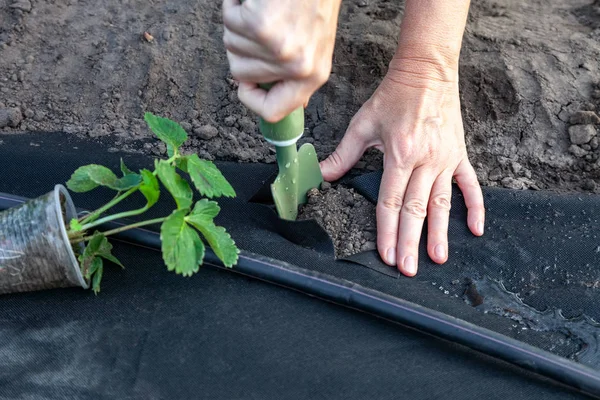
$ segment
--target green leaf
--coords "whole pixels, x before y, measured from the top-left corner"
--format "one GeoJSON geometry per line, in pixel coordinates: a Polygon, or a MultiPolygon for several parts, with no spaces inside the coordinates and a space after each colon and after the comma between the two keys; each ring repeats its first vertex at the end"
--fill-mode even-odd
{"type": "Polygon", "coordinates": [[[125,268],[121,262],[114,256],[112,255],[112,251],[113,247],[105,236],[103,236],[104,240],[101,243],[96,254],[96,255],[105,259],[119,266],[124,269],[125,268]]]}
{"type": "Polygon", "coordinates": [[[188,173],[187,162],[187,157],[180,157],[176,159],[175,162],[176,167],[183,171],[183,172],[188,173]]]}
{"type": "Polygon", "coordinates": [[[104,186],[108,186],[114,183],[117,179],[116,175],[109,169],[101,165],[91,164],[78,169],[88,174],[90,180],[91,180],[98,185],[104,186]]]}
{"type": "Polygon", "coordinates": [[[139,185],[141,181],[141,176],[137,174],[131,174],[119,179],[111,170],[101,165],[92,164],[78,168],[67,183],[68,187],[73,191],[79,193],[91,190],[99,186],[104,186],[119,191],[127,190],[135,187],[139,185]]]}
{"type": "Polygon", "coordinates": [[[83,253],[79,257],[80,267],[83,275],[87,277],[92,275],[89,273],[99,248],[104,236],[98,232],[96,232],[90,241],[88,241],[83,253]]]}
{"type": "Polygon", "coordinates": [[[167,145],[167,154],[169,158],[173,157],[175,155],[175,151],[172,145],[168,144],[167,145]]]}
{"type": "Polygon", "coordinates": [[[194,246],[196,250],[196,262],[198,266],[202,265],[205,254],[205,246],[197,232],[191,228],[188,229],[191,229],[194,233],[193,238],[194,242],[194,246]]]}
{"type": "Polygon", "coordinates": [[[94,236],[89,241],[85,249],[83,254],[83,258],[92,258],[96,256],[104,240],[106,240],[105,236],[99,232],[95,232],[94,236]]]}
{"type": "Polygon", "coordinates": [[[99,232],[95,232],[93,236],[89,241],[83,253],[79,258],[80,263],[83,274],[87,280],[92,280],[92,288],[96,295],[100,292],[100,283],[102,279],[103,271],[103,259],[110,261],[124,268],[121,262],[111,254],[112,247],[105,235],[99,232]]]}
{"type": "Polygon", "coordinates": [[[76,232],[81,231],[83,227],[81,223],[79,222],[77,218],[73,218],[70,222],[70,227],[71,231],[76,232]]]}
{"type": "Polygon", "coordinates": [[[103,264],[102,258],[96,257],[92,260],[90,267],[86,273],[85,276],[86,280],[90,280],[93,274],[97,272],[99,268],[101,268],[103,264]]]}
{"type": "Polygon", "coordinates": [[[74,172],[68,182],[66,183],[68,188],[72,191],[78,193],[82,193],[90,191],[100,186],[90,179],[89,175],[86,171],[84,167],[80,167],[74,172]]]}
{"type": "Polygon", "coordinates": [[[211,222],[215,217],[219,214],[220,210],[218,203],[206,199],[202,199],[196,203],[192,212],[191,215],[198,219],[204,219],[211,222]]]}
{"type": "Polygon", "coordinates": [[[149,127],[155,134],[158,138],[166,144],[171,157],[176,151],[188,138],[187,134],[181,126],[175,122],[169,119],[156,116],[148,112],[143,116],[149,127]]]}
{"type": "Polygon", "coordinates": [[[100,263],[97,270],[96,271],[93,275],[92,289],[96,295],[100,293],[100,285],[103,275],[103,270],[102,259],[98,258],[96,259],[101,261],[100,262],[100,263]]]}
{"type": "Polygon", "coordinates": [[[179,210],[191,208],[192,203],[193,193],[189,185],[176,171],[174,167],[164,160],[159,160],[156,165],[156,169],[159,179],[171,194],[176,202],[179,210]]]}
{"type": "Polygon", "coordinates": [[[172,213],[162,224],[160,236],[162,244],[162,250],[163,258],[169,271],[174,271],[179,274],[186,276],[190,276],[199,270],[198,259],[200,249],[198,245],[199,238],[197,233],[190,227],[186,224],[185,217],[189,210],[179,210],[172,213]]]}
{"type": "Polygon", "coordinates": [[[202,195],[210,198],[223,196],[230,197],[235,197],[236,195],[235,191],[216,166],[210,161],[200,159],[196,154],[185,157],[187,166],[187,170],[196,188],[202,195]]]}
{"type": "Polygon", "coordinates": [[[120,168],[123,175],[124,176],[135,174],[135,173],[128,168],[125,164],[122,158],[120,160],[120,168]]]}
{"type": "Polygon", "coordinates": [[[231,267],[237,263],[239,251],[233,240],[223,227],[217,226],[210,220],[201,215],[190,214],[186,219],[189,223],[201,232],[217,256],[223,263],[227,267],[231,267]]]}
{"type": "Polygon", "coordinates": [[[142,182],[140,190],[145,197],[147,201],[147,206],[148,208],[154,205],[158,201],[160,194],[160,190],[158,180],[154,174],[150,171],[146,169],[141,170],[142,182]]]}
{"type": "Polygon", "coordinates": [[[138,174],[130,174],[116,180],[112,185],[106,185],[110,188],[119,191],[123,191],[131,189],[139,185],[142,181],[142,177],[138,174]]]}

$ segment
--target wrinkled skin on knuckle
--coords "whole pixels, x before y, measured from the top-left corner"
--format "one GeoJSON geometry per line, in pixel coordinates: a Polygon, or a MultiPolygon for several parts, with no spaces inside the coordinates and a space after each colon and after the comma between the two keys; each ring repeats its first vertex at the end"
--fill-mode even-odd
{"type": "Polygon", "coordinates": [[[409,199],[402,205],[402,213],[412,216],[419,219],[425,219],[427,212],[427,206],[425,202],[420,199],[409,199]]]}
{"type": "Polygon", "coordinates": [[[381,200],[379,206],[385,210],[395,211],[397,212],[401,210],[403,206],[403,196],[399,193],[392,193],[387,196],[381,200]]]}
{"type": "Polygon", "coordinates": [[[448,193],[441,193],[433,196],[430,202],[430,207],[435,209],[442,210],[448,212],[450,212],[451,206],[450,194],[448,193]]]}
{"type": "Polygon", "coordinates": [[[335,168],[339,168],[343,166],[344,164],[344,162],[337,149],[331,154],[330,153],[329,159],[331,163],[335,168]]]}

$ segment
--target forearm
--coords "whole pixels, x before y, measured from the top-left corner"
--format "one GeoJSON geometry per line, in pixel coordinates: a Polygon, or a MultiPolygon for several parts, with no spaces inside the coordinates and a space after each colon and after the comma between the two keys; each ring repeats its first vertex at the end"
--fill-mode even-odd
{"type": "Polygon", "coordinates": [[[402,22],[398,48],[393,60],[390,64],[390,72],[404,74],[424,76],[428,78],[442,82],[456,82],[458,73],[458,63],[463,35],[469,8],[470,0],[407,0],[404,18],[402,22]]]}

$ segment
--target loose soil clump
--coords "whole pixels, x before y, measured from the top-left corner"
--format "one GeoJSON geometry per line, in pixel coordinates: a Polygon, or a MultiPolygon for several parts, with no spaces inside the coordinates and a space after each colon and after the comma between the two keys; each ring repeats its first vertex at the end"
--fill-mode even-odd
{"type": "Polygon", "coordinates": [[[321,190],[315,189],[311,190],[308,195],[308,203],[300,209],[299,220],[314,219],[327,231],[334,243],[336,258],[343,258],[364,251],[376,249],[376,221],[375,206],[365,198],[351,189],[340,185],[333,187],[326,183],[321,190]]]}

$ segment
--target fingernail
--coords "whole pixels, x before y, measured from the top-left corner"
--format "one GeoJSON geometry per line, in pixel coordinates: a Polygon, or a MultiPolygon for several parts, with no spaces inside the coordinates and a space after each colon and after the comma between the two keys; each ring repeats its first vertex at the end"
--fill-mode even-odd
{"type": "Polygon", "coordinates": [[[396,249],[394,248],[389,248],[386,254],[388,264],[392,265],[396,265],[396,249]]]}
{"type": "Polygon", "coordinates": [[[441,244],[439,244],[435,247],[434,252],[436,257],[440,259],[444,259],[446,255],[445,246],[441,244]]]}
{"type": "Polygon", "coordinates": [[[478,222],[477,225],[477,230],[480,235],[483,235],[484,233],[484,223],[482,222],[478,222]]]}
{"type": "Polygon", "coordinates": [[[417,270],[416,260],[413,256],[409,256],[405,258],[404,263],[404,268],[405,272],[412,275],[416,274],[417,270]]]}

